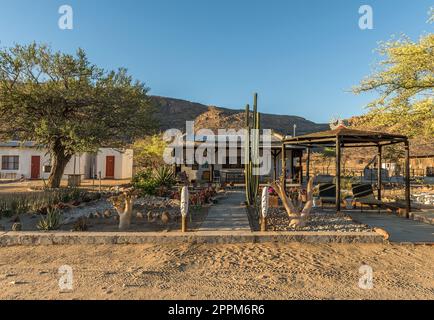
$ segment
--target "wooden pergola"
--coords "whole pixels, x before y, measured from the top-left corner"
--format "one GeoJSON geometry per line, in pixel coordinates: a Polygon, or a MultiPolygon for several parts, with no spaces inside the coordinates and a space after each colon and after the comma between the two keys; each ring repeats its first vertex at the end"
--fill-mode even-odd
{"type": "Polygon", "coordinates": [[[337,129],[331,130],[304,135],[296,137],[288,138],[283,141],[283,145],[289,144],[303,146],[307,148],[307,174],[309,177],[310,148],[319,146],[326,147],[335,147],[336,153],[336,209],[338,213],[341,209],[341,148],[370,147],[376,147],[378,151],[377,158],[378,174],[377,180],[378,200],[381,200],[381,189],[382,181],[381,172],[382,150],[384,146],[400,143],[404,143],[406,152],[405,161],[405,193],[406,213],[407,219],[411,210],[410,197],[410,159],[409,142],[407,136],[371,131],[365,131],[347,128],[344,126],[339,126],[337,129]]]}

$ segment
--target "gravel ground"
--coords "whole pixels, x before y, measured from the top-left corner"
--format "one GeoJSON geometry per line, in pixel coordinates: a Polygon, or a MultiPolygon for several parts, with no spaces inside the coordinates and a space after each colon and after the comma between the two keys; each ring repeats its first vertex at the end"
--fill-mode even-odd
{"type": "MultiPolygon", "coordinates": [[[[180,229],[181,224],[179,204],[179,200],[173,200],[164,198],[149,196],[145,196],[135,200],[133,214],[129,231],[171,231],[180,229]],[[165,223],[160,219],[163,212],[168,212],[171,218],[169,222],[165,223]],[[148,212],[152,213],[151,219],[148,219],[148,212]]],[[[59,230],[66,231],[72,231],[75,222],[81,217],[87,217],[88,231],[103,231],[105,232],[118,231],[118,215],[115,209],[108,199],[103,199],[87,203],[84,203],[76,207],[68,208],[63,209],[63,223],[59,230]],[[105,211],[111,214],[108,216],[104,215],[105,211]]],[[[40,215],[30,214],[23,214],[19,216],[23,231],[38,231],[37,224],[40,219],[40,215]]],[[[197,210],[191,210],[191,218],[189,226],[190,229],[198,228],[206,216],[209,208],[205,206],[197,210]]],[[[0,219],[0,225],[7,231],[11,230],[14,220],[10,217],[4,217],[0,219]]]]}
{"type": "Polygon", "coordinates": [[[270,243],[265,244],[187,245],[89,245],[24,247],[0,247],[0,299],[243,299],[406,299],[434,299],[434,248],[430,246],[368,244],[286,244],[270,243]],[[73,273],[73,290],[66,292],[60,291],[58,284],[60,276],[58,268],[64,265],[71,266],[73,273]],[[373,288],[369,290],[360,287],[360,267],[366,264],[373,269],[373,288]]]}
{"type": "MultiPolygon", "coordinates": [[[[374,230],[366,225],[353,221],[351,217],[347,215],[337,215],[333,212],[321,211],[313,211],[306,220],[306,227],[297,228],[297,231],[324,231],[347,232],[369,232],[374,230]]],[[[295,231],[296,229],[292,227],[289,227],[290,219],[285,211],[279,208],[270,208],[268,222],[268,230],[277,231],[295,231]]]]}

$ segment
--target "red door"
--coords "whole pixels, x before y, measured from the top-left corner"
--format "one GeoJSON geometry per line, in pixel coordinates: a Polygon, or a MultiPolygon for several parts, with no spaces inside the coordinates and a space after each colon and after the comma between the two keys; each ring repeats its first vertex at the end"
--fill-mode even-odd
{"type": "Polygon", "coordinates": [[[107,156],[106,159],[106,178],[114,178],[115,164],[115,157],[113,156],[107,156]]]}
{"type": "Polygon", "coordinates": [[[31,179],[39,179],[40,177],[40,156],[32,156],[31,159],[31,179]]]}

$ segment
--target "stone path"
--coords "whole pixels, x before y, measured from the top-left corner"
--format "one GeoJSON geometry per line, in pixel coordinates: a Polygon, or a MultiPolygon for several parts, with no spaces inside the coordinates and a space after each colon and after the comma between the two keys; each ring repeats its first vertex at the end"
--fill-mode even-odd
{"type": "Polygon", "coordinates": [[[210,208],[207,218],[202,224],[198,231],[250,231],[250,226],[246,210],[242,203],[244,202],[245,198],[244,192],[239,190],[235,190],[233,191],[228,191],[226,198],[222,199],[215,205],[210,208]]]}
{"type": "Polygon", "coordinates": [[[434,225],[427,224],[425,223],[404,218],[389,214],[381,214],[370,212],[364,212],[344,211],[348,214],[355,220],[373,227],[379,227],[387,231],[390,236],[389,241],[394,242],[412,242],[416,243],[420,242],[427,243],[434,243],[434,225]]]}

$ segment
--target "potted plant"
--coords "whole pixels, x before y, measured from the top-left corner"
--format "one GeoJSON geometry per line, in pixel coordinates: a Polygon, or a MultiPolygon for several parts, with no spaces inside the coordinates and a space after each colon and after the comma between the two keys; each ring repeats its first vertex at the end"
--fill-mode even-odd
{"type": "Polygon", "coordinates": [[[269,198],[269,207],[274,208],[278,208],[279,206],[279,199],[277,195],[272,187],[270,187],[268,188],[269,198]]]}

